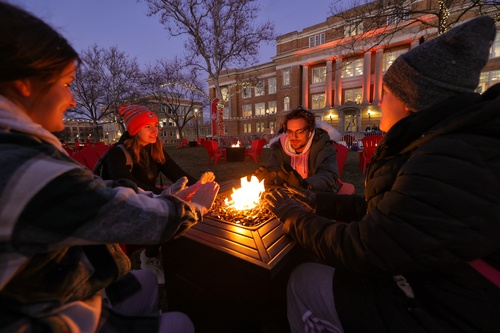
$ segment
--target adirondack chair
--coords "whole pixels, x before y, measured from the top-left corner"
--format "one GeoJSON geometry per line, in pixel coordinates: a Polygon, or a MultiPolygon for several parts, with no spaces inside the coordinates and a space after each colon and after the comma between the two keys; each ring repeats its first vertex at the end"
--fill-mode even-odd
{"type": "Polygon", "coordinates": [[[345,183],[340,180],[340,177],[342,173],[349,150],[348,148],[343,145],[335,143],[333,143],[333,144],[337,151],[336,154],[337,162],[338,166],[339,176],[337,180],[337,184],[339,185],[339,191],[336,193],[343,194],[351,194],[351,195],[355,193],[355,189],[354,185],[349,183],[345,183]]]}
{"type": "Polygon", "coordinates": [[[226,161],[225,150],[221,149],[219,149],[217,141],[213,140],[206,140],[202,143],[209,156],[208,163],[209,165],[212,159],[213,159],[214,164],[215,166],[222,157],[226,161]]]}
{"type": "Polygon", "coordinates": [[[250,148],[246,148],[245,151],[245,160],[247,156],[253,159],[255,163],[257,163],[262,160],[261,155],[263,148],[266,143],[266,139],[262,138],[262,139],[253,140],[250,148]]]}
{"type": "Polygon", "coordinates": [[[186,138],[184,138],[180,141],[179,140],[178,146],[177,144],[176,148],[184,148],[189,147],[189,144],[186,138]]]}
{"type": "Polygon", "coordinates": [[[378,144],[383,137],[383,135],[371,135],[369,136],[365,136],[362,140],[363,149],[362,156],[362,173],[365,174],[366,172],[367,165],[371,162],[372,157],[378,145],[378,144]]]}
{"type": "Polygon", "coordinates": [[[97,145],[99,146],[88,147],[81,150],[71,155],[72,158],[84,165],[90,170],[92,170],[97,162],[100,158],[102,156],[109,150],[110,146],[104,145],[97,145]]]}

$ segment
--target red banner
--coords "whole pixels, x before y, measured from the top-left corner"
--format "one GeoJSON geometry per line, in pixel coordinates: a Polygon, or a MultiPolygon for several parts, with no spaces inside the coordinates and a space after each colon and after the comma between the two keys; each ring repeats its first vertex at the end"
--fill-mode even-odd
{"type": "Polygon", "coordinates": [[[214,98],[211,103],[211,121],[212,137],[215,137],[217,134],[217,105],[219,101],[219,99],[218,98],[214,98]]]}

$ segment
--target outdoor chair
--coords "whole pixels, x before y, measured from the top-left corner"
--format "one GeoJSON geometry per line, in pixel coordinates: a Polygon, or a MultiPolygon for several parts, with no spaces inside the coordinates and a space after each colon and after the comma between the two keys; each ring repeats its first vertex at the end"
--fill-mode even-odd
{"type": "Polygon", "coordinates": [[[355,193],[355,188],[353,184],[341,182],[340,178],[349,152],[349,149],[343,145],[334,142],[333,144],[336,149],[336,155],[338,167],[338,173],[337,184],[339,185],[339,189],[338,194],[347,194],[351,195],[355,193]]]}
{"type": "Polygon", "coordinates": [[[369,135],[371,136],[366,136],[362,139],[363,151],[361,156],[361,160],[362,172],[364,175],[366,172],[367,165],[371,162],[372,157],[380,141],[383,137],[383,135],[369,135]]]}
{"type": "Polygon", "coordinates": [[[203,140],[203,145],[209,156],[208,163],[209,165],[212,159],[213,159],[214,164],[215,166],[222,157],[226,161],[225,150],[219,149],[217,141],[213,140],[205,140],[204,142],[203,140]]]}
{"type": "Polygon", "coordinates": [[[184,148],[189,147],[189,144],[186,138],[184,138],[180,141],[179,140],[178,146],[177,144],[176,148],[184,148]]]}
{"type": "Polygon", "coordinates": [[[253,140],[250,148],[246,148],[245,151],[245,160],[247,156],[253,159],[255,163],[257,163],[262,160],[261,155],[263,148],[266,143],[266,139],[261,139],[253,140]]]}
{"type": "Polygon", "coordinates": [[[104,145],[99,145],[97,146],[84,148],[81,150],[71,155],[71,157],[85,166],[90,170],[92,170],[99,159],[109,150],[110,146],[104,145]]]}

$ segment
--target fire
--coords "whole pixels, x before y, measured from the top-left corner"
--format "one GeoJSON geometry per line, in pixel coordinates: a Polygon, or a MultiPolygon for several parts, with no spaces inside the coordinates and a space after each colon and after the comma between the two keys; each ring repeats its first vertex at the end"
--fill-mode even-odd
{"type": "Polygon", "coordinates": [[[259,182],[258,178],[254,176],[251,177],[250,181],[248,181],[246,176],[241,178],[241,187],[238,189],[233,188],[233,192],[231,195],[231,201],[227,197],[224,202],[228,208],[232,208],[238,210],[247,210],[252,209],[258,206],[260,201],[261,196],[265,189],[264,184],[264,180],[259,182]]]}
{"type": "Polygon", "coordinates": [[[240,141],[238,140],[236,144],[232,144],[231,147],[240,147],[240,141]]]}

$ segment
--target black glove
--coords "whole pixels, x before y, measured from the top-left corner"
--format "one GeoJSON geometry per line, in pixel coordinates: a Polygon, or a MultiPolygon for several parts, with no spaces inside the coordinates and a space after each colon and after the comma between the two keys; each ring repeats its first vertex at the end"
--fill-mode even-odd
{"type": "Polygon", "coordinates": [[[298,201],[294,199],[281,188],[276,188],[264,194],[265,205],[267,209],[273,213],[280,221],[284,223],[287,219],[295,215],[306,211],[304,206],[300,205],[298,201]]]}
{"type": "Polygon", "coordinates": [[[304,188],[308,188],[308,184],[296,170],[292,168],[289,164],[285,163],[281,163],[281,168],[282,170],[278,172],[278,176],[283,179],[284,182],[290,185],[298,186],[304,188]]]}
{"type": "Polygon", "coordinates": [[[297,186],[289,185],[285,184],[286,189],[292,194],[295,199],[296,199],[308,208],[313,211],[315,211],[316,207],[316,193],[313,192],[307,189],[302,188],[297,186]]]}
{"type": "Polygon", "coordinates": [[[259,180],[260,181],[264,180],[264,184],[270,185],[274,185],[274,181],[277,175],[277,173],[273,171],[269,171],[266,167],[262,166],[258,166],[260,167],[253,173],[259,180]]]}

